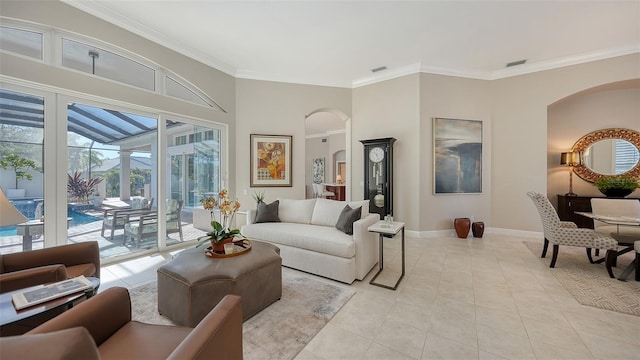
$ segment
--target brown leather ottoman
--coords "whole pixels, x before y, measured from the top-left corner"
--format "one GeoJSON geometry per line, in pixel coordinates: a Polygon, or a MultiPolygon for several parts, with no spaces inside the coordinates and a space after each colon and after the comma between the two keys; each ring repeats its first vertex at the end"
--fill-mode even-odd
{"type": "Polygon", "coordinates": [[[158,311],[176,323],[183,326],[195,327],[224,296],[230,294],[242,296],[242,305],[243,321],[249,318],[279,299],[282,293],[282,279],[280,249],[269,243],[252,241],[252,249],[243,255],[227,258],[209,258],[204,253],[204,248],[191,248],[180,253],[172,260],[158,269],[158,311]]]}

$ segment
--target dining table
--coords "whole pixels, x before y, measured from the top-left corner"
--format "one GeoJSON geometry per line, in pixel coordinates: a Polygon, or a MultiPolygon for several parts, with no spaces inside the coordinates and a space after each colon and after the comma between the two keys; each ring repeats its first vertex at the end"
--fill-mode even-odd
{"type": "MultiPolygon", "coordinates": [[[[576,214],[612,225],[616,225],[618,235],[619,234],[621,226],[640,226],[640,218],[629,216],[617,216],[602,214],[596,214],[592,212],[574,212],[576,214]]],[[[619,245],[625,247],[620,251],[618,251],[617,256],[621,255],[634,250],[634,241],[624,240],[618,240],[619,245]]],[[[618,278],[618,280],[625,281],[629,274],[635,270],[635,259],[622,273],[618,278]]],[[[604,258],[596,261],[596,262],[600,262],[604,261],[604,258]]],[[[640,236],[639,238],[635,241],[640,241],[640,236]]]]}

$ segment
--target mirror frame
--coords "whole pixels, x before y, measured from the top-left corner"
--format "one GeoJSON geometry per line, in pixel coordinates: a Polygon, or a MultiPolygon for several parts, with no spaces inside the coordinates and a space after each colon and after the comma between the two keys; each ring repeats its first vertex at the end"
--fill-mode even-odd
{"type": "MultiPolygon", "coordinates": [[[[576,151],[583,152],[596,142],[608,139],[619,139],[628,141],[632,144],[640,151],[640,132],[628,129],[620,128],[608,128],[610,129],[605,129],[594,131],[580,138],[573,146],[571,150],[572,152],[576,151]]],[[[596,172],[592,170],[583,164],[574,167],[573,170],[578,176],[584,180],[592,183],[604,175],[596,172]]],[[[640,178],[640,160],[635,166],[628,171],[619,175],[627,175],[636,178],[640,178]]]]}

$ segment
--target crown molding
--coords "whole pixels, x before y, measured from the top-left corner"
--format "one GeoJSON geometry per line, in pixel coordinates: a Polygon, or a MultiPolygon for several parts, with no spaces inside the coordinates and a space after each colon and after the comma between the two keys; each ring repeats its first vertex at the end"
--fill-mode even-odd
{"type": "Polygon", "coordinates": [[[355,88],[372,84],[384,81],[389,80],[408,75],[414,74],[420,72],[421,63],[416,63],[404,66],[395,68],[390,68],[370,76],[355,80],[352,82],[351,87],[355,88]]]}
{"type": "Polygon", "coordinates": [[[334,79],[322,79],[307,77],[309,78],[293,77],[283,75],[269,74],[248,70],[237,70],[234,77],[241,79],[255,80],[297,84],[323,86],[345,88],[352,88],[351,83],[334,79]]]}
{"type": "Polygon", "coordinates": [[[579,54],[550,60],[534,62],[530,64],[526,64],[503,69],[492,72],[489,80],[495,80],[549,70],[596,61],[622,56],[640,53],[640,43],[633,45],[586,53],[579,54]]]}
{"type": "Polygon", "coordinates": [[[348,81],[336,79],[324,79],[309,77],[293,77],[280,74],[270,74],[247,70],[237,69],[196,49],[186,47],[167,41],[166,37],[136,21],[108,8],[94,0],[59,0],[69,5],[113,24],[179,53],[203,63],[238,79],[245,79],[345,88],[356,88],[417,73],[426,73],[439,75],[461,77],[482,80],[495,80],[549,70],[627,55],[640,53],[640,43],[621,47],[579,54],[566,57],[534,62],[493,71],[473,71],[430,66],[415,63],[385,70],[370,76],[348,81]]]}

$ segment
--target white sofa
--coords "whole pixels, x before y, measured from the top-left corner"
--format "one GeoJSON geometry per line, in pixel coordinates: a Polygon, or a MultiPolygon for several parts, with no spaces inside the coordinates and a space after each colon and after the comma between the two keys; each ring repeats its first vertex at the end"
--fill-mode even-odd
{"type": "Polygon", "coordinates": [[[319,198],[304,200],[279,199],[278,216],[281,222],[254,223],[257,210],[248,210],[247,215],[247,224],[242,227],[241,233],[248,238],[272,243],[279,247],[283,265],[350,284],[356,279],[362,280],[378,261],[378,242],[376,234],[368,232],[367,228],[379,220],[378,214],[368,214],[368,201],[343,202],[319,198]],[[353,208],[362,207],[361,219],[353,223],[353,235],[348,235],[334,227],[341,212],[348,203],[353,208]]]}

